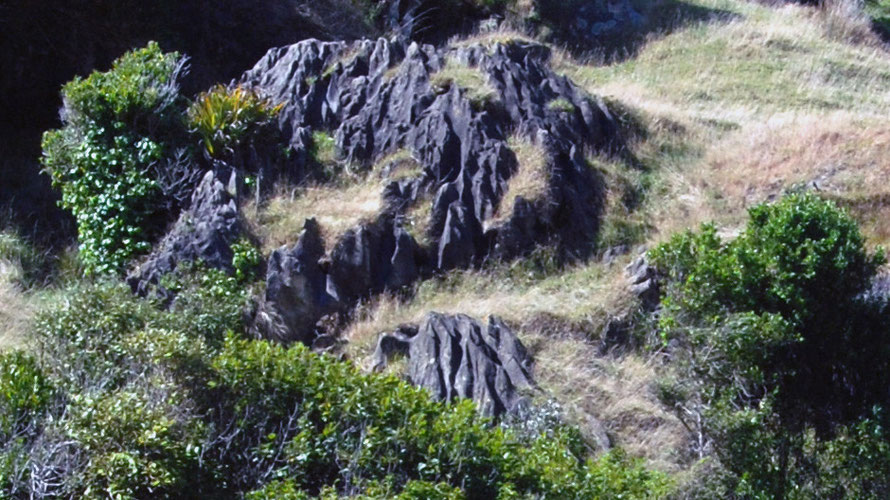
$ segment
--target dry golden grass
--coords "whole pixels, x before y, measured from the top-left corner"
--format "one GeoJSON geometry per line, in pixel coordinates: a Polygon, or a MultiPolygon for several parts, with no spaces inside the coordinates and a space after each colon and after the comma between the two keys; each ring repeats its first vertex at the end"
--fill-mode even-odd
{"type": "Polygon", "coordinates": [[[32,305],[25,295],[15,287],[5,282],[0,282],[0,352],[11,349],[24,347],[27,342],[27,335],[34,312],[32,305]]]}
{"type": "Polygon", "coordinates": [[[529,282],[522,279],[521,262],[492,271],[457,271],[440,280],[432,280],[422,283],[413,298],[405,301],[389,296],[382,296],[360,308],[355,319],[345,330],[343,336],[348,341],[347,352],[353,359],[365,359],[370,355],[379,333],[389,331],[401,324],[419,322],[428,311],[447,313],[461,313],[480,318],[496,315],[515,325],[533,324],[543,316],[554,317],[566,322],[586,325],[589,331],[598,333],[610,314],[618,314],[631,308],[633,300],[626,285],[621,262],[608,267],[595,263],[577,266],[557,275],[529,282]]]}
{"type": "Polygon", "coordinates": [[[588,415],[602,423],[616,446],[620,446],[632,455],[646,458],[651,466],[667,471],[676,471],[686,445],[686,432],[677,418],[660,403],[654,390],[658,376],[653,362],[634,354],[616,358],[599,356],[595,346],[571,337],[559,337],[538,333],[530,335],[521,333],[524,341],[531,345],[535,360],[535,377],[543,390],[557,399],[568,410],[569,418],[576,423],[583,432],[589,432],[585,425],[588,415]]]}
{"type": "Polygon", "coordinates": [[[15,263],[0,258],[0,352],[12,349],[25,347],[27,343],[27,334],[35,311],[29,296],[15,284],[22,274],[22,269],[15,263]]]}
{"type": "Polygon", "coordinates": [[[327,245],[333,245],[344,232],[364,221],[370,220],[378,214],[382,205],[381,192],[383,186],[379,179],[369,178],[344,185],[330,184],[295,187],[279,187],[276,194],[258,208],[254,202],[249,202],[243,211],[253,232],[260,239],[262,251],[266,254],[283,245],[295,243],[306,219],[314,217],[321,227],[323,237],[327,245]]]}
{"type": "Polygon", "coordinates": [[[881,158],[886,156],[886,133],[881,123],[890,109],[890,55],[871,35],[863,34],[864,18],[846,2],[835,2],[821,9],[782,4],[769,5],[731,0],[693,0],[688,3],[729,13],[706,22],[691,24],[666,36],[652,38],[633,59],[606,65],[581,64],[564,56],[557,59],[558,68],[592,92],[621,103],[642,115],[649,134],[630,146],[634,154],[653,171],[642,212],[653,228],[652,244],[676,232],[713,220],[730,231],[744,222],[748,206],[773,198],[792,186],[811,181],[854,211],[874,243],[888,242],[890,227],[884,227],[885,195],[880,182],[872,182],[885,174],[881,158]]]}
{"type": "Polygon", "coordinates": [[[537,43],[531,38],[519,31],[502,24],[497,29],[479,32],[474,34],[453,39],[448,44],[453,47],[465,47],[479,45],[486,47],[491,47],[498,44],[507,44],[516,42],[537,43]]]}
{"type": "Polygon", "coordinates": [[[447,89],[454,84],[465,91],[465,96],[474,104],[481,105],[495,98],[496,92],[493,86],[488,82],[488,78],[480,68],[467,66],[449,56],[444,67],[430,76],[430,83],[434,88],[447,89]]]}
{"type": "Polygon", "coordinates": [[[508,141],[508,145],[515,154],[518,162],[518,170],[509,178],[507,191],[503,196],[500,204],[494,216],[485,222],[486,226],[497,224],[509,218],[512,214],[516,198],[520,196],[530,202],[534,202],[544,197],[549,187],[550,173],[547,168],[546,155],[542,148],[523,137],[513,136],[508,141]]]}

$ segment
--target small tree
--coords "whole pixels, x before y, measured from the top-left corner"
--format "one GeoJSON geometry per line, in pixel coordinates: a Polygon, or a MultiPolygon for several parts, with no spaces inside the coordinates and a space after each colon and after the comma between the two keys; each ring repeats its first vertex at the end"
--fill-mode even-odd
{"type": "Polygon", "coordinates": [[[62,206],[72,211],[77,221],[81,255],[89,273],[106,273],[120,270],[130,258],[150,249],[151,220],[158,216],[163,204],[162,189],[151,169],[172,153],[172,147],[185,133],[182,117],[184,107],[179,93],[178,80],[185,66],[185,59],[176,53],[163,53],[153,41],[145,48],[129,52],[117,60],[109,72],[95,72],[85,79],[77,77],[62,88],[64,128],[45,132],[43,139],[43,163],[55,186],[62,191],[62,206]]]}
{"type": "Polygon", "coordinates": [[[687,415],[702,418],[697,429],[709,437],[724,463],[743,480],[739,483],[748,493],[765,491],[782,498],[794,472],[805,464],[804,449],[807,432],[814,431],[817,439],[831,438],[836,430],[870,415],[874,405],[885,403],[888,376],[886,327],[890,326],[883,303],[865,299],[865,293],[884,258],[882,252],[868,254],[856,223],[834,204],[811,195],[792,195],[773,205],[761,205],[751,209],[749,225],[741,235],[728,243],[719,239],[713,226],[706,226],[698,233],[685,232],[651,252],[652,260],[666,279],[663,313],[659,321],[661,336],[682,346],[675,352],[681,380],[664,393],[687,415]]]}

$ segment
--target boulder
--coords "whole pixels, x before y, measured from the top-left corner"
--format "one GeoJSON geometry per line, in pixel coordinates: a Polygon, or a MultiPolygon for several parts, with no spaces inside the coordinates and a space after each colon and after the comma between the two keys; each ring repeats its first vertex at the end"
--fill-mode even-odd
{"type": "Polygon", "coordinates": [[[411,284],[419,277],[423,257],[414,239],[391,218],[382,217],[376,221],[362,224],[346,233],[338,242],[330,253],[326,254],[319,227],[314,219],[307,220],[296,244],[292,247],[285,246],[274,251],[268,259],[265,291],[259,302],[251,330],[255,336],[287,343],[298,342],[315,346],[320,330],[318,322],[327,316],[344,314],[359,300],[375,293],[397,289],[411,284]]]}
{"type": "Polygon", "coordinates": [[[642,254],[624,269],[628,279],[630,287],[632,293],[641,300],[642,305],[645,310],[655,310],[658,306],[660,298],[660,285],[656,271],[653,267],[649,265],[645,254],[642,254]]]}
{"type": "Polygon", "coordinates": [[[350,305],[362,298],[388,290],[394,290],[413,283],[420,275],[420,268],[423,258],[419,247],[410,234],[402,228],[399,221],[383,215],[378,220],[371,223],[364,223],[346,232],[339,240],[330,254],[330,262],[327,279],[327,288],[330,294],[343,304],[350,305]]]}
{"type": "Polygon", "coordinates": [[[285,343],[300,342],[310,344],[315,338],[315,323],[322,316],[336,309],[336,301],[326,292],[326,277],[319,263],[324,254],[324,247],[318,224],[312,219],[308,219],[305,223],[297,243],[291,249],[286,246],[274,251],[269,258],[267,265],[266,288],[257,310],[251,330],[256,337],[272,339],[285,343]]]}
{"type": "Polygon", "coordinates": [[[192,195],[190,206],[179,217],[172,230],[165,236],[146,260],[129,274],[127,280],[134,292],[143,295],[147,294],[152,286],[157,285],[162,276],[175,270],[181,262],[199,262],[212,268],[232,271],[232,245],[243,236],[243,226],[237,204],[237,174],[233,169],[215,168],[206,173],[192,195]]]}
{"type": "Polygon", "coordinates": [[[499,319],[490,316],[487,325],[465,315],[448,315],[429,313],[419,327],[403,326],[395,332],[380,336],[375,354],[375,368],[380,369],[396,354],[407,355],[409,362],[408,375],[413,384],[429,389],[436,399],[450,401],[460,397],[476,401],[482,414],[495,417],[516,410],[525,402],[519,391],[533,386],[531,375],[531,360],[524,347],[512,331],[499,319]]]}

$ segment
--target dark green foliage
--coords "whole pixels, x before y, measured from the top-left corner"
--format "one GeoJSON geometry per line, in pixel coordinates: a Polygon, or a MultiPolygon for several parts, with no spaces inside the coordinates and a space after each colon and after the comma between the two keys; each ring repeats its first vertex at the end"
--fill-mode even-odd
{"type": "Polygon", "coordinates": [[[25,428],[37,422],[49,406],[54,396],[54,389],[34,359],[19,351],[6,354],[0,354],[0,441],[5,441],[23,433],[25,428]]]}
{"type": "Polygon", "coordinates": [[[65,128],[44,133],[42,162],[52,178],[54,186],[62,190],[62,206],[72,212],[77,221],[81,255],[87,270],[93,273],[105,273],[119,271],[131,257],[149,250],[151,235],[150,223],[163,206],[156,176],[150,175],[150,168],[171,153],[170,146],[183,132],[177,79],[185,61],[177,53],[162,53],[157,44],[151,43],[146,48],[129,52],[116,61],[109,72],[95,72],[86,79],[76,78],[64,86],[62,92],[65,103],[65,128]]]}
{"type": "MultiPolygon", "coordinates": [[[[132,296],[124,287],[102,283],[72,289],[58,304],[43,312],[36,325],[48,387],[59,386],[65,406],[45,411],[42,403],[26,406],[25,414],[48,412],[55,416],[33,444],[9,455],[18,464],[35,461],[57,442],[73,443],[76,457],[58,480],[57,496],[84,498],[230,498],[251,492],[248,498],[334,498],[340,495],[356,495],[360,498],[542,498],[653,497],[665,490],[666,478],[616,451],[595,460],[586,458],[587,451],[575,430],[557,426],[536,435],[520,435],[480,418],[470,400],[453,405],[433,401],[427,392],[392,377],[364,374],[350,363],[313,353],[301,344],[290,348],[223,332],[242,329],[240,314],[246,299],[245,284],[234,278],[195,268],[193,278],[182,278],[171,310],[160,309],[156,303],[132,296]]],[[[14,496],[23,496],[28,488],[17,489],[14,496]]]]}
{"type": "MultiPolygon", "coordinates": [[[[429,482],[423,488],[443,488],[435,484],[448,484],[462,489],[469,498],[511,497],[531,494],[555,498],[593,498],[600,494],[623,494],[636,498],[654,494],[664,486],[664,479],[615,453],[595,462],[583,462],[583,448],[576,433],[566,428],[524,442],[509,431],[495,427],[478,417],[471,401],[448,405],[432,401],[426,392],[394,378],[362,374],[351,365],[311,353],[302,344],[288,348],[263,342],[231,338],[212,364],[215,375],[210,383],[217,393],[211,400],[225,402],[215,408],[216,428],[223,428],[222,422],[236,422],[234,450],[219,458],[228,470],[241,472],[227,475],[241,480],[240,489],[261,482],[263,478],[279,478],[286,482],[273,487],[320,493],[326,485],[335,485],[340,494],[365,491],[377,484],[390,484],[389,495],[411,488],[422,491],[420,484],[406,485],[410,479],[429,482]]],[[[269,493],[256,492],[257,499],[269,493]]]]}
{"type": "Polygon", "coordinates": [[[700,233],[683,233],[650,253],[666,281],[659,328],[664,340],[679,342],[674,358],[681,380],[664,391],[664,398],[687,414],[704,418],[696,431],[708,436],[722,461],[738,478],[738,491],[750,496],[783,496],[811,484],[805,471],[844,441],[830,441],[837,433],[851,435],[870,417],[874,405],[886,404],[886,388],[889,382],[887,329],[890,323],[883,300],[867,299],[864,294],[883,259],[883,253],[868,255],[856,223],[832,203],[810,195],[792,195],[777,203],[752,208],[748,226],[734,241],[722,242],[713,226],[705,226],[700,233]]]}
{"type": "Polygon", "coordinates": [[[188,121],[190,129],[200,137],[204,148],[205,154],[211,158],[224,159],[231,157],[241,143],[251,141],[269,125],[282,106],[274,106],[251,90],[239,86],[231,89],[221,85],[217,85],[209,91],[199,94],[188,110],[188,121]]]}
{"type": "Polygon", "coordinates": [[[24,474],[28,458],[29,448],[41,431],[48,411],[56,398],[56,391],[49,380],[39,367],[35,359],[21,352],[0,354],[0,491],[11,491],[24,474]]]}

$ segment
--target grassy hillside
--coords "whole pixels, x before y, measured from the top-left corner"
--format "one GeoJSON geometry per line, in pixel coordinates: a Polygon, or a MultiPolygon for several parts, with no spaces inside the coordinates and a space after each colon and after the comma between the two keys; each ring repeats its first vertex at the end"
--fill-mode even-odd
{"type": "MultiPolygon", "coordinates": [[[[626,152],[610,156],[588,154],[588,163],[606,183],[605,210],[596,259],[562,265],[550,249],[541,248],[522,260],[484,264],[480,269],[455,271],[434,278],[396,295],[383,294],[361,303],[346,321],[338,354],[366,373],[379,334],[419,320],[429,311],[501,317],[515,329],[535,360],[534,375],[542,390],[532,399],[544,408],[554,407],[580,434],[564,440],[573,453],[582,448],[605,460],[567,469],[572,477],[594,477],[617,483],[602,448],[617,447],[642,461],[628,463],[666,473],[678,496],[708,472],[695,432],[664,397],[665,380],[675,376],[666,343],[659,343],[657,319],[642,313],[623,269],[646,248],[653,248],[685,230],[713,221],[716,233],[729,241],[746,229],[749,207],[794,193],[813,192],[847,210],[861,228],[867,248],[890,247],[890,144],[890,52],[871,24],[886,23],[884,2],[872,2],[864,12],[851,2],[835,2],[824,8],[740,0],[633,1],[648,20],[639,32],[580,52],[554,46],[554,67],[590,93],[604,97],[623,126],[628,143],[626,152]],[[628,344],[606,353],[602,335],[615,321],[632,325],[628,344]],[[603,256],[611,247],[619,256],[603,256]]],[[[297,239],[303,220],[311,214],[321,221],[328,250],[342,232],[374,216],[381,207],[382,167],[393,164],[411,174],[419,168],[406,152],[397,152],[360,176],[337,164],[331,151],[315,151],[317,158],[338,181],[295,186],[281,183],[265,203],[248,202],[243,211],[264,255],[297,239]]],[[[137,325],[115,326],[128,339],[163,329],[161,344],[132,347],[141,355],[166,359],[151,377],[238,389],[241,375],[276,373],[276,391],[311,391],[284,373],[284,363],[309,356],[229,338],[202,339],[195,353],[179,345],[196,340],[168,332],[176,322],[164,313],[142,311],[137,325]],[[236,353],[235,342],[243,342],[247,355],[236,353]]],[[[71,256],[42,256],[11,231],[0,233],[0,350],[33,349],[36,316],[45,307],[67,308],[77,294],[62,289],[78,280],[78,265],[71,256]]],[[[347,390],[396,388],[423,410],[422,423],[435,428],[427,438],[438,446],[455,436],[471,440],[479,437],[452,433],[457,421],[483,426],[459,408],[439,418],[442,407],[430,404],[393,379],[368,376],[355,382],[335,380],[347,390]]],[[[514,137],[520,172],[509,189],[535,196],[542,188],[541,154],[514,137]]],[[[270,423],[269,436],[255,436],[256,460],[278,461],[277,453],[287,453],[291,473],[299,460],[313,461],[326,444],[302,454],[271,449],[281,441],[270,423]]],[[[467,459],[500,464],[502,447],[512,453],[531,442],[508,432],[484,444],[484,453],[467,459]]],[[[226,288],[209,299],[194,290],[207,283],[199,280],[182,287],[201,297],[183,305],[190,320],[199,317],[203,300],[242,304],[245,298],[226,288]]],[[[515,487],[530,495],[549,490],[523,482],[542,465],[535,462],[532,472],[524,470],[496,485],[505,496],[515,487]]],[[[293,479],[270,483],[253,498],[298,497],[293,479]]],[[[377,491],[381,498],[400,490],[383,471],[353,493],[377,491]]],[[[339,402],[317,399],[322,422],[311,430],[332,433],[339,402]]],[[[451,43],[501,43],[524,36],[504,29],[451,43]]],[[[308,369],[348,379],[358,374],[326,357],[308,369]]],[[[422,241],[429,213],[409,213],[408,227],[422,241]]],[[[116,395],[128,396],[146,388],[135,374],[116,395]]],[[[455,478],[437,471],[429,481],[457,487],[455,478]]],[[[560,488],[559,473],[547,468],[547,488],[560,488]]],[[[214,442],[223,475],[225,447],[214,442]]],[[[92,401],[78,403],[91,412],[105,403],[92,401]]],[[[186,418],[178,413],[156,417],[163,422],[186,418]]],[[[666,483],[657,475],[651,481],[660,492],[666,483]]],[[[189,438],[198,440],[203,429],[189,429],[189,438]]],[[[398,362],[387,373],[403,377],[398,362]]],[[[233,409],[242,402],[226,391],[233,409]]],[[[503,458],[504,463],[521,470],[515,459],[503,458]]],[[[168,478],[170,492],[183,486],[168,478]]],[[[127,356],[130,347],[114,344],[127,356]]],[[[374,467],[365,456],[361,467],[374,467]]],[[[89,469],[106,480],[105,471],[89,469]]],[[[154,460],[149,450],[140,459],[154,460]]],[[[114,462],[114,452],[102,457],[114,462]]],[[[312,492],[323,495],[320,484],[312,492]]]]}
{"type": "MultiPolygon", "coordinates": [[[[770,5],[744,1],[701,0],[685,2],[654,2],[649,15],[665,16],[634,53],[607,63],[595,56],[558,52],[559,69],[590,92],[613,102],[642,128],[630,145],[630,158],[590,158],[592,165],[608,175],[611,201],[604,232],[611,243],[651,247],[681,230],[694,228],[705,221],[716,221],[722,234],[733,235],[747,222],[747,208],[798,189],[818,191],[849,209],[862,227],[870,247],[890,244],[890,187],[885,182],[890,132],[885,120],[890,102],[890,53],[869,29],[867,18],[795,5],[770,5]],[[630,191],[637,200],[623,204],[630,191]]],[[[686,430],[656,396],[659,352],[599,357],[598,340],[609,319],[626,315],[635,308],[622,271],[633,255],[609,263],[593,262],[557,270],[544,253],[528,260],[484,270],[456,272],[436,282],[424,283],[409,301],[383,297],[368,304],[346,331],[347,353],[360,360],[370,355],[377,333],[420,318],[426,310],[500,315],[519,328],[521,338],[532,350],[537,361],[536,372],[547,393],[567,406],[584,429],[588,416],[601,420],[615,442],[667,470],[678,471],[690,466],[686,430]]],[[[501,41],[520,34],[500,33],[474,39],[501,41]]]]}

